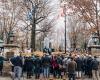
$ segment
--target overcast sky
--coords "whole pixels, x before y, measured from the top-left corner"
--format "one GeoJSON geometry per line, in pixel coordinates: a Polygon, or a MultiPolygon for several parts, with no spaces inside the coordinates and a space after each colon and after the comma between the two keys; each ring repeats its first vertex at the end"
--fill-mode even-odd
{"type": "MultiPolygon", "coordinates": [[[[53,6],[55,11],[55,15],[54,16],[56,21],[56,25],[53,27],[55,32],[54,32],[52,36],[49,36],[50,39],[48,40],[52,39],[53,43],[55,42],[54,46],[55,45],[59,45],[58,46],[62,44],[64,49],[64,45],[65,41],[64,42],[65,38],[64,40],[65,36],[64,35],[65,31],[64,33],[65,29],[64,31],[65,27],[64,20],[64,16],[61,16],[62,10],[61,9],[59,0],[53,0],[51,5],[53,6]]],[[[67,41],[67,46],[70,47],[69,43],[70,43],[68,38],[68,34],[67,36],[67,40],[66,43],[67,41]]],[[[68,24],[68,19],[67,22],[68,24]]],[[[67,30],[68,32],[68,29],[67,30]]],[[[46,43],[46,45],[47,45],[47,44],[46,43]]]]}

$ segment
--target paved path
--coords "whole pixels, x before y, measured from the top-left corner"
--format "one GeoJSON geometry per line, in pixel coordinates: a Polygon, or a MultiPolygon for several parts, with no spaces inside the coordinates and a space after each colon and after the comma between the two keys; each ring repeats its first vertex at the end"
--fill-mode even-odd
{"type": "MultiPolygon", "coordinates": [[[[0,80],[13,80],[9,77],[0,77],[0,80]]],[[[21,80],[37,80],[33,78],[31,79],[22,78],[21,80]]],[[[50,80],[65,80],[65,79],[47,79],[50,80]]],[[[91,79],[76,79],[79,80],[93,80],[91,79]]],[[[38,79],[41,80],[45,80],[43,79],[38,79]]],[[[66,80],[69,80],[67,78],[66,80]]]]}

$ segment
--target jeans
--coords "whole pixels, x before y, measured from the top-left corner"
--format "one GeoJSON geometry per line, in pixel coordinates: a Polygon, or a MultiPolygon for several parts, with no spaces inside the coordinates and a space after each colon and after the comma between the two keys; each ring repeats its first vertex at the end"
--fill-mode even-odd
{"type": "Polygon", "coordinates": [[[49,77],[49,73],[50,71],[49,67],[45,67],[44,69],[43,67],[43,73],[44,77],[48,78],[49,77]]]}
{"type": "Polygon", "coordinates": [[[77,71],[76,73],[76,77],[81,78],[82,76],[82,71],[77,71]]]}
{"type": "Polygon", "coordinates": [[[14,71],[13,80],[15,80],[17,78],[19,80],[21,79],[22,72],[22,68],[20,66],[16,66],[14,67],[14,71]]]}
{"type": "Polygon", "coordinates": [[[99,71],[97,70],[92,70],[93,80],[99,80],[100,76],[99,78],[99,71]]]}
{"type": "Polygon", "coordinates": [[[68,73],[69,80],[76,80],[76,74],[74,73],[68,73]]]}
{"type": "Polygon", "coordinates": [[[33,76],[35,73],[35,66],[33,66],[32,73],[33,76]]]}

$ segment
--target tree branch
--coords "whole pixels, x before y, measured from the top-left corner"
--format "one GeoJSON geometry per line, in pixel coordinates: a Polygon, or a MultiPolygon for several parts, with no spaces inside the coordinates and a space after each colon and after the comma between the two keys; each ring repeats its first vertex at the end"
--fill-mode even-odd
{"type": "Polygon", "coordinates": [[[47,17],[45,15],[44,17],[40,17],[37,19],[36,20],[36,24],[40,23],[42,21],[47,17]]]}

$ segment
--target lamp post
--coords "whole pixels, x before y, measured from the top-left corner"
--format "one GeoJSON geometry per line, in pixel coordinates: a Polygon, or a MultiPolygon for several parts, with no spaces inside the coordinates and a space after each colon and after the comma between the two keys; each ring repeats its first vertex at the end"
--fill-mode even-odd
{"type": "Polygon", "coordinates": [[[14,41],[14,36],[15,38],[13,31],[10,31],[9,36],[10,40],[10,44],[12,44],[14,41]]]}
{"type": "Polygon", "coordinates": [[[66,39],[67,41],[66,36],[66,26],[67,28],[66,21],[67,23],[66,18],[67,18],[66,11],[66,1],[65,0],[61,0],[61,7],[63,7],[64,19],[64,25],[65,29],[64,33],[65,45],[64,44],[65,48],[65,55],[66,53],[66,45],[67,47],[66,39]]]}
{"type": "Polygon", "coordinates": [[[98,44],[99,40],[98,33],[93,33],[92,38],[94,45],[98,45],[99,43],[98,44]]]}
{"type": "Polygon", "coordinates": [[[65,17],[64,16],[65,20],[64,22],[65,24],[65,37],[64,35],[65,39],[65,55],[66,53],[66,44],[67,46],[66,39],[66,4],[64,4],[64,9],[63,10],[65,17]]]}

